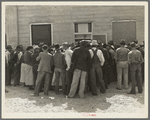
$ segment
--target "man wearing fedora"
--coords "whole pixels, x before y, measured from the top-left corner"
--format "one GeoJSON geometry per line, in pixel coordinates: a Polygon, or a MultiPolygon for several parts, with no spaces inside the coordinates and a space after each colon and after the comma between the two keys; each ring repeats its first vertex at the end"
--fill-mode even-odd
{"type": "Polygon", "coordinates": [[[125,41],[123,38],[120,42],[120,46],[121,45],[116,51],[116,55],[117,69],[117,88],[115,89],[122,90],[122,77],[123,75],[124,83],[124,88],[127,89],[128,89],[128,57],[129,49],[128,49],[124,47],[125,45],[125,41]]]}
{"type": "Polygon", "coordinates": [[[97,97],[97,87],[99,87],[100,91],[100,92],[105,93],[106,90],[105,85],[103,78],[102,70],[101,66],[103,66],[104,62],[105,62],[102,51],[98,49],[97,48],[98,45],[97,40],[92,40],[92,44],[91,42],[92,47],[89,51],[91,55],[91,61],[90,76],[90,83],[91,87],[92,95],[96,95],[97,97]]]}

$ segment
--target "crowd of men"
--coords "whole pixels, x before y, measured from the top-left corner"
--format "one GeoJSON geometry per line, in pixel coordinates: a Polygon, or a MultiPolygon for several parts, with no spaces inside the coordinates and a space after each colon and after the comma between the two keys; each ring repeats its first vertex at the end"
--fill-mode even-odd
{"type": "Polygon", "coordinates": [[[98,89],[101,93],[105,93],[107,88],[111,82],[118,82],[115,89],[120,90],[125,89],[129,90],[129,83],[132,82],[132,86],[131,91],[127,94],[136,94],[136,85],[138,88],[138,92],[142,93],[143,90],[142,85],[144,81],[144,44],[139,46],[136,40],[126,45],[125,40],[121,40],[119,45],[115,45],[114,41],[109,41],[108,44],[98,43],[97,40],[91,40],[91,42],[84,40],[82,40],[79,44],[75,46],[65,41],[62,45],[56,44],[48,47],[47,45],[41,42],[39,45],[28,46],[24,52],[22,45],[18,45],[13,51],[11,45],[7,45],[5,53],[5,60],[6,74],[5,80],[6,86],[10,86],[13,78],[14,82],[14,86],[20,85],[20,83],[24,83],[24,87],[29,87],[30,90],[34,90],[34,96],[39,96],[40,92],[44,91],[44,95],[48,95],[49,90],[54,90],[56,94],[60,94],[61,89],[64,95],[69,98],[73,98],[78,92],[79,98],[84,98],[84,94],[89,91],[91,92],[94,97],[98,95],[97,91],[98,89]]]}

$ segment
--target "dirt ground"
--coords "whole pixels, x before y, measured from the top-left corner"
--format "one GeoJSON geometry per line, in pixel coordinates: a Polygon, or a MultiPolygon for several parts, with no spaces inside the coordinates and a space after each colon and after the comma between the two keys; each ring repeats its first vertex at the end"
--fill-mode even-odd
{"type": "Polygon", "coordinates": [[[143,112],[144,108],[144,90],[142,94],[137,93],[136,95],[130,95],[126,93],[130,91],[131,87],[127,90],[116,90],[116,83],[111,83],[105,94],[103,94],[99,92],[97,96],[92,96],[91,92],[89,92],[85,93],[85,98],[81,100],[78,96],[78,95],[74,98],[67,98],[61,93],[60,95],[56,95],[54,91],[49,91],[49,95],[45,97],[43,92],[42,91],[38,97],[34,97],[31,95],[35,92],[33,90],[29,90],[28,87],[24,87],[23,85],[14,87],[15,86],[6,86],[6,90],[10,91],[9,92],[5,94],[5,112],[14,113],[23,113],[21,112],[28,113],[37,113],[42,112],[46,113],[55,112],[53,113],[62,112],[66,112],[64,113],[70,112],[81,113],[79,112],[98,113],[128,113],[143,112]]]}

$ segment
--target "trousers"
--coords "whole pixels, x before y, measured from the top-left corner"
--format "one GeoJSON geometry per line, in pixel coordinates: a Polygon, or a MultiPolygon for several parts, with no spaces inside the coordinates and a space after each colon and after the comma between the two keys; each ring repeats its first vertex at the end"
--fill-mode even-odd
{"type": "Polygon", "coordinates": [[[20,83],[20,78],[21,68],[21,64],[17,64],[14,68],[14,86],[21,84],[20,83]]]}
{"type": "Polygon", "coordinates": [[[128,87],[128,65],[127,61],[120,61],[118,62],[117,63],[117,87],[120,89],[122,89],[122,77],[123,75],[124,86],[126,90],[128,87]]]}
{"type": "Polygon", "coordinates": [[[66,76],[67,88],[67,96],[69,94],[71,86],[73,75],[73,73],[71,69],[70,68],[67,72],[66,70],[66,76]]]}
{"type": "Polygon", "coordinates": [[[136,82],[137,80],[138,92],[141,93],[142,91],[142,81],[141,68],[141,64],[136,63],[132,63],[130,66],[130,70],[132,83],[132,87],[131,92],[136,93],[135,86],[136,88],[136,82]],[[136,75],[137,72],[137,77],[136,75]]]}
{"type": "Polygon", "coordinates": [[[80,69],[75,69],[73,73],[73,78],[70,91],[68,96],[70,97],[74,97],[75,94],[78,86],[79,81],[80,81],[79,88],[79,96],[80,98],[84,98],[85,83],[85,81],[87,73],[86,71],[78,70],[80,69]]]}
{"type": "Polygon", "coordinates": [[[49,77],[53,75],[52,74],[48,72],[40,71],[38,71],[38,73],[36,83],[34,94],[37,96],[39,96],[39,93],[41,88],[41,84],[43,80],[45,80],[44,89],[44,95],[48,95],[49,85],[50,80],[51,82],[51,77],[49,77]],[[44,78],[46,79],[43,79],[44,78]]]}
{"type": "Polygon", "coordinates": [[[57,68],[56,67],[54,71],[55,73],[55,83],[56,81],[55,88],[55,92],[58,93],[59,91],[59,81],[61,78],[62,84],[62,90],[63,94],[66,94],[66,87],[65,74],[65,69],[57,68]]]}
{"type": "Polygon", "coordinates": [[[108,88],[108,83],[109,85],[108,80],[108,73],[109,73],[108,69],[108,65],[104,63],[104,65],[102,67],[103,78],[105,83],[105,87],[108,88]]]}
{"type": "Polygon", "coordinates": [[[101,67],[97,67],[99,68],[92,68],[90,71],[90,82],[92,94],[97,94],[97,86],[103,94],[104,93],[105,93],[106,90],[105,85],[103,78],[102,70],[101,67]]]}

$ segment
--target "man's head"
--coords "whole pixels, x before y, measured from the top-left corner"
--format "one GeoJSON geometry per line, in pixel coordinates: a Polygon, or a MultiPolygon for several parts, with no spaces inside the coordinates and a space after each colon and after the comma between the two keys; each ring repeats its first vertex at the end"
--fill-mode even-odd
{"type": "Polygon", "coordinates": [[[60,47],[60,45],[58,44],[53,45],[55,46],[56,51],[58,51],[60,47]]]}
{"type": "Polygon", "coordinates": [[[44,51],[47,51],[48,50],[48,46],[44,44],[42,47],[43,52],[44,51]]]}
{"type": "Polygon", "coordinates": [[[98,46],[97,40],[92,40],[91,46],[94,47],[98,46]]]}
{"type": "Polygon", "coordinates": [[[120,45],[124,46],[126,44],[124,39],[122,39],[121,38],[120,45]]]}
{"type": "Polygon", "coordinates": [[[83,41],[80,41],[80,47],[86,48],[86,46],[87,42],[85,40],[81,40],[83,41]]]}
{"type": "Polygon", "coordinates": [[[61,45],[63,45],[63,49],[65,50],[69,48],[69,46],[68,42],[65,42],[61,45]]]}
{"type": "Polygon", "coordinates": [[[132,41],[136,44],[138,44],[138,40],[134,39],[136,40],[132,41]]]}
{"type": "Polygon", "coordinates": [[[108,45],[111,45],[109,46],[114,45],[114,41],[111,40],[108,42],[108,45]]]}
{"type": "Polygon", "coordinates": [[[21,47],[19,46],[17,46],[15,50],[18,54],[21,50],[21,47]]]}
{"type": "Polygon", "coordinates": [[[10,52],[12,50],[12,46],[10,45],[9,45],[5,48],[10,52]]]}
{"type": "Polygon", "coordinates": [[[133,42],[130,44],[131,48],[135,48],[136,46],[135,42],[133,42]]]}
{"type": "Polygon", "coordinates": [[[42,47],[44,44],[44,42],[40,42],[39,45],[39,47],[42,47]]]}
{"type": "Polygon", "coordinates": [[[26,50],[32,52],[33,52],[33,46],[28,46],[26,50]]]}

